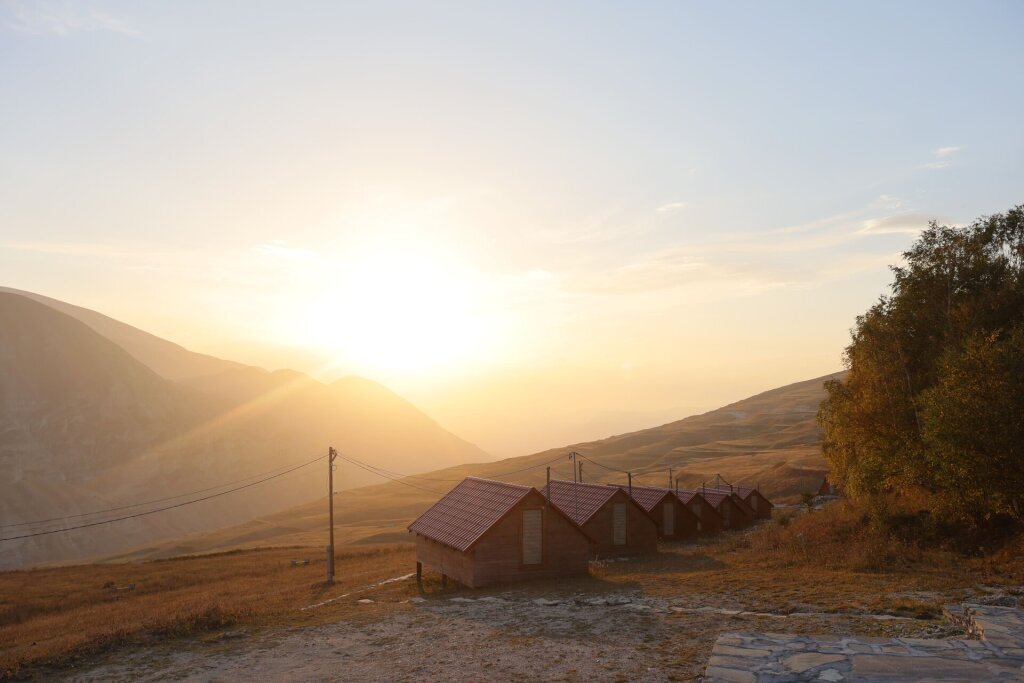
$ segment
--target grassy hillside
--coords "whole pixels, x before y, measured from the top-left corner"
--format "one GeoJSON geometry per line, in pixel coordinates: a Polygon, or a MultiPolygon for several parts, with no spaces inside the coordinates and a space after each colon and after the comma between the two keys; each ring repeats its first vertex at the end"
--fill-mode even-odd
{"type": "MultiPolygon", "coordinates": [[[[603,663],[592,680],[649,678],[651,665],[667,667],[659,680],[690,680],[701,674],[718,633],[739,630],[925,637],[948,629],[937,618],[943,605],[970,596],[1016,591],[1024,579],[1024,563],[1019,542],[989,557],[964,557],[940,551],[901,551],[897,561],[878,568],[863,566],[874,559],[862,543],[872,536],[856,519],[860,512],[842,509],[796,518],[790,525],[772,524],[686,544],[662,544],[657,555],[593,567],[590,576],[472,589],[441,587],[438,574],[427,571],[422,594],[411,576],[416,555],[410,544],[348,547],[337,552],[337,584],[324,585],[324,560],[321,547],[263,549],[135,563],[65,567],[0,573],[0,676],[17,674],[42,680],[61,678],[116,680],[145,676],[160,680],[199,675],[225,648],[242,647],[241,660],[290,636],[302,639],[300,657],[323,656],[325,673],[308,678],[335,677],[361,657],[392,665],[403,659],[412,671],[393,680],[436,680],[421,670],[430,660],[412,652],[419,638],[440,671],[458,671],[437,643],[460,643],[477,661],[492,662],[502,652],[547,659],[551,668],[573,643],[595,642],[591,657],[603,663]],[[374,641],[352,658],[341,637],[355,632],[367,635],[374,641]],[[179,675],[181,653],[188,653],[204,667],[179,675]],[[630,606],[601,606],[601,598],[625,599],[630,606]],[[338,624],[332,637],[314,629],[321,624],[338,624]],[[469,629],[474,643],[455,640],[469,629]],[[305,558],[312,563],[293,567],[290,560],[305,558]],[[104,659],[86,656],[109,651],[104,659]],[[133,584],[134,590],[111,590],[133,584]]],[[[473,673],[480,680],[504,677],[490,670],[473,673]]],[[[388,678],[390,671],[376,670],[376,678],[388,678]]],[[[567,680],[583,680],[567,672],[567,680]]]]}
{"type": "MultiPolygon", "coordinates": [[[[405,400],[370,380],[349,378],[327,385],[295,372],[272,373],[226,362],[219,373],[183,382],[171,381],[86,323],[32,298],[0,291],[0,467],[6,476],[0,482],[0,538],[21,536],[153,509],[155,505],[135,506],[112,515],[91,515],[94,511],[159,500],[236,481],[322,456],[330,444],[383,467],[412,472],[488,458],[481,450],[451,434],[405,400]]],[[[42,535],[3,542],[0,569],[41,562],[81,560],[121,551],[147,541],[234,524],[324,496],[323,470],[308,468],[265,485],[173,511],[68,533],[42,535]]],[[[363,470],[338,481],[339,490],[375,481],[375,476],[363,470]]]]}
{"type": "Polygon", "coordinates": [[[227,370],[246,367],[242,364],[190,351],[181,346],[94,311],[34,293],[0,286],[0,292],[21,296],[42,304],[77,320],[123,349],[135,359],[161,376],[175,381],[223,372],[227,370]]]}
{"type": "MultiPolygon", "coordinates": [[[[545,478],[544,463],[551,463],[553,478],[572,478],[572,468],[565,454],[574,450],[597,463],[620,470],[655,470],[633,478],[635,483],[667,485],[670,464],[686,485],[697,485],[719,473],[733,483],[756,484],[775,501],[795,501],[802,490],[817,489],[825,472],[814,414],[824,394],[822,377],[768,391],[710,412],[650,429],[588,443],[582,443],[491,463],[464,465],[437,470],[420,476],[346,491],[334,499],[338,543],[375,543],[407,540],[406,526],[464,476],[473,475],[541,486],[545,478]]],[[[117,559],[138,559],[246,547],[288,545],[324,545],[326,536],[326,498],[276,514],[263,516],[241,525],[137,549],[117,559]]],[[[584,479],[590,481],[626,483],[626,475],[584,461],[584,479]]],[[[335,481],[366,473],[356,467],[341,463],[335,481]]]]}

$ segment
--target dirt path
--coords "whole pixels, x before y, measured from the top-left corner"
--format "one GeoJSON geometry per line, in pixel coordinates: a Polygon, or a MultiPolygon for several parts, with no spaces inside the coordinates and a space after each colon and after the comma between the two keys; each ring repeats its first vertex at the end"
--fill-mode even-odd
{"type": "MultiPolygon", "coordinates": [[[[68,680],[210,681],[229,680],[317,681],[326,680],[409,681],[468,681],[520,679],[582,681],[653,681],[692,680],[700,674],[716,635],[724,629],[780,627],[780,620],[812,630],[854,631],[878,617],[871,615],[775,614],[686,607],[685,600],[645,597],[638,592],[549,594],[546,598],[521,589],[486,596],[442,595],[390,604],[372,601],[372,591],[347,598],[364,610],[362,618],[319,626],[269,632],[249,637],[229,633],[211,642],[197,641],[127,654],[83,670],[63,673],[68,680]]],[[[935,623],[895,618],[901,631],[916,635],[935,627],[935,623]]]]}

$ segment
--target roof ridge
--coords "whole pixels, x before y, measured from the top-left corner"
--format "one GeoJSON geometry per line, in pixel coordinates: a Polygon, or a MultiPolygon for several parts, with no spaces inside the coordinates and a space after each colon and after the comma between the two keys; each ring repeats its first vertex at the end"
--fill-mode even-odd
{"type": "Polygon", "coordinates": [[[464,477],[463,481],[467,480],[471,480],[502,485],[507,486],[525,489],[536,488],[525,484],[520,484],[512,482],[507,482],[483,477],[471,476],[464,477]]]}

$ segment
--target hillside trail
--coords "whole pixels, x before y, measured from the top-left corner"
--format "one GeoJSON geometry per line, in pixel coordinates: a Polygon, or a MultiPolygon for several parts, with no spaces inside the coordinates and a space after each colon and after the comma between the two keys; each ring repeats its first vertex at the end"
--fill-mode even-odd
{"type": "MultiPolygon", "coordinates": [[[[790,630],[838,633],[861,632],[881,623],[892,634],[927,637],[946,627],[935,622],[891,615],[797,612],[790,615],[699,606],[689,598],[646,597],[639,591],[590,592],[538,590],[525,586],[479,597],[479,592],[456,592],[391,602],[372,590],[354,591],[343,602],[358,611],[355,618],[314,626],[251,633],[226,632],[204,639],[170,642],[134,652],[112,655],[83,668],[62,671],[59,677],[77,681],[219,681],[242,680],[307,681],[478,681],[482,680],[647,681],[695,680],[700,678],[717,634],[729,630],[790,630]]],[[[316,608],[329,610],[342,603],[324,604],[316,608]]]]}

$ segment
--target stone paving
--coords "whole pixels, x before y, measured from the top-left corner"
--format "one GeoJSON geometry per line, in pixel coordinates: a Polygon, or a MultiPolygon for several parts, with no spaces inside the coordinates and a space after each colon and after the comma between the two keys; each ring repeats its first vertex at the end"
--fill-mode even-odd
{"type": "Polygon", "coordinates": [[[764,633],[725,633],[717,639],[705,673],[704,683],[793,683],[807,681],[862,683],[925,681],[1024,681],[1024,611],[1018,608],[965,604],[945,608],[946,617],[963,625],[979,639],[860,638],[827,636],[806,636],[764,633]]]}

